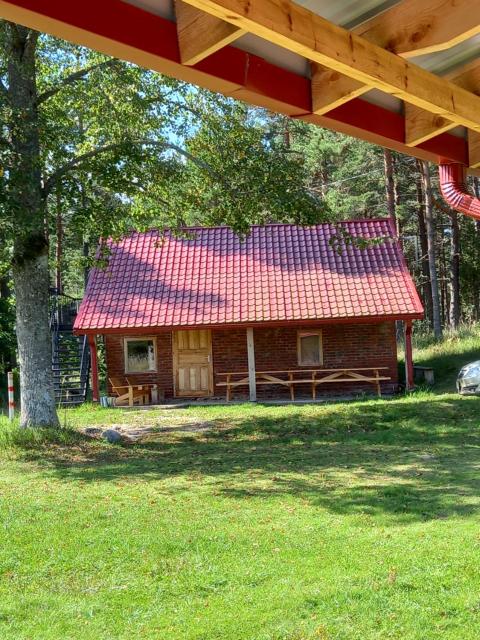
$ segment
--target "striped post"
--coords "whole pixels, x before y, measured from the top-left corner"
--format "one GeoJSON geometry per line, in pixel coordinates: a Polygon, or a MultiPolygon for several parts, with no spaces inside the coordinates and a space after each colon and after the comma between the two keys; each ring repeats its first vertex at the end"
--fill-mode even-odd
{"type": "Polygon", "coordinates": [[[13,372],[8,372],[7,375],[8,400],[8,406],[9,420],[13,420],[14,416],[15,408],[14,395],[14,391],[13,372]]]}

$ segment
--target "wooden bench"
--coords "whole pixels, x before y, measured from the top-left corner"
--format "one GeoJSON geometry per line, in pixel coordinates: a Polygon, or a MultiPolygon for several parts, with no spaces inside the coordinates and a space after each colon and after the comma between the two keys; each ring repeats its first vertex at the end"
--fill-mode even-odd
{"type": "Polygon", "coordinates": [[[125,405],[132,406],[137,403],[140,405],[145,405],[156,401],[157,395],[157,384],[137,384],[133,383],[126,377],[124,381],[119,378],[111,377],[109,379],[112,391],[115,395],[115,406],[120,406],[125,405]]]}
{"type": "MultiPolygon", "coordinates": [[[[319,385],[333,383],[343,383],[352,382],[373,384],[378,396],[381,397],[381,381],[391,381],[391,377],[380,375],[379,371],[385,371],[387,367],[367,367],[363,368],[321,369],[313,369],[303,370],[299,369],[276,371],[255,371],[256,385],[279,385],[289,388],[291,400],[295,400],[295,385],[302,384],[307,384],[311,385],[312,400],[316,398],[316,390],[319,385]],[[366,372],[372,372],[367,376],[366,372]]],[[[248,372],[227,372],[216,374],[226,378],[225,382],[218,382],[217,386],[226,386],[226,400],[230,401],[232,397],[232,392],[236,387],[249,386],[248,372]],[[238,380],[236,376],[241,376],[238,380]]]]}

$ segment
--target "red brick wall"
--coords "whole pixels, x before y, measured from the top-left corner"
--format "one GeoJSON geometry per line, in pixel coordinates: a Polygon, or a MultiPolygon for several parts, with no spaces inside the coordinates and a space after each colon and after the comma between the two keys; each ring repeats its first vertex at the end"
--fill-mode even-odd
{"type": "MultiPolygon", "coordinates": [[[[312,326],[254,329],[255,355],[256,369],[262,371],[317,368],[364,367],[388,367],[384,374],[392,378],[391,382],[383,383],[384,390],[390,390],[397,386],[397,356],[395,326],[393,322],[372,324],[342,324],[322,326],[323,350],[323,367],[311,367],[299,366],[297,360],[297,334],[299,330],[318,330],[319,326],[312,326]]],[[[246,334],[245,328],[234,331],[230,330],[212,331],[213,358],[215,373],[231,371],[247,371],[246,334]]],[[[373,385],[356,385],[349,383],[337,386],[332,383],[325,387],[325,393],[349,393],[364,390],[373,391],[373,385]]],[[[258,395],[288,395],[288,389],[277,386],[259,385],[258,395]]],[[[299,395],[311,393],[310,388],[298,386],[297,390],[299,395]]],[[[248,388],[239,388],[234,394],[238,396],[247,394],[248,388]]],[[[225,388],[216,386],[215,395],[224,395],[225,388]]],[[[216,382],[225,379],[215,375],[216,382]]],[[[317,387],[319,395],[324,387],[317,387]]]]}
{"type": "MultiPolygon", "coordinates": [[[[127,373],[128,378],[131,382],[140,384],[144,383],[157,384],[159,399],[161,399],[163,394],[167,398],[173,397],[173,371],[172,348],[172,336],[170,332],[156,333],[152,332],[150,335],[155,335],[157,342],[157,372],[139,373],[127,373]]],[[[105,346],[107,373],[108,377],[114,377],[125,378],[124,353],[124,343],[123,336],[111,335],[105,336],[105,346]]],[[[111,388],[109,383],[109,395],[111,392],[111,388]]]]}
{"type": "MultiPolygon", "coordinates": [[[[395,327],[393,321],[382,323],[325,325],[321,327],[323,340],[323,368],[356,367],[387,367],[385,374],[393,380],[382,385],[385,391],[397,386],[397,361],[395,327]]],[[[262,328],[254,329],[256,370],[309,369],[304,366],[299,367],[297,361],[297,331],[302,330],[319,330],[318,326],[305,325],[301,327],[262,328]]],[[[212,350],[215,382],[226,380],[217,373],[232,371],[247,371],[246,329],[225,330],[212,330],[212,350]]],[[[157,338],[157,350],[158,372],[127,375],[130,380],[140,383],[156,383],[167,399],[173,397],[172,334],[164,332],[155,334],[157,338]]],[[[107,368],[109,376],[125,377],[123,341],[123,336],[105,336],[107,368]]],[[[325,393],[344,393],[374,390],[372,385],[356,385],[349,383],[341,385],[325,385],[325,393]]],[[[288,389],[266,385],[258,388],[258,396],[288,396],[288,389]]],[[[225,387],[215,386],[215,396],[225,397],[225,387]]],[[[310,395],[309,387],[297,387],[298,395],[310,395]]],[[[236,391],[234,397],[246,396],[249,390],[245,387],[236,391]]],[[[324,389],[319,386],[318,395],[324,389]]]]}

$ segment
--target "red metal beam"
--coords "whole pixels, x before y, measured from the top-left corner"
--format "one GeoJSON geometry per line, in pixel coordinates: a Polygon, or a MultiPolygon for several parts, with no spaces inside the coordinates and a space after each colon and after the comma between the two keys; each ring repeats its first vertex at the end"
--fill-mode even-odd
{"type": "Polygon", "coordinates": [[[405,125],[403,116],[358,98],[320,117],[311,113],[310,79],[281,68],[253,55],[230,46],[223,49],[193,67],[181,65],[175,23],[119,0],[27,0],[0,0],[0,16],[28,26],[183,80],[293,117],[297,117],[410,155],[437,162],[439,156],[455,162],[467,164],[467,144],[464,139],[445,133],[414,148],[405,146],[405,125]]]}

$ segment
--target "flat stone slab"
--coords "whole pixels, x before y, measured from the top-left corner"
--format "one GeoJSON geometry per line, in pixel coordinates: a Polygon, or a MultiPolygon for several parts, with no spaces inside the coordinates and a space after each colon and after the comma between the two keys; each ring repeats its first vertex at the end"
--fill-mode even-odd
{"type": "Polygon", "coordinates": [[[111,443],[131,443],[140,441],[155,440],[161,438],[162,434],[177,432],[190,432],[192,433],[206,431],[214,428],[214,423],[206,421],[190,421],[170,426],[156,425],[148,425],[142,426],[123,423],[119,424],[100,425],[97,427],[88,427],[81,430],[85,435],[95,439],[104,439],[111,443]]]}

